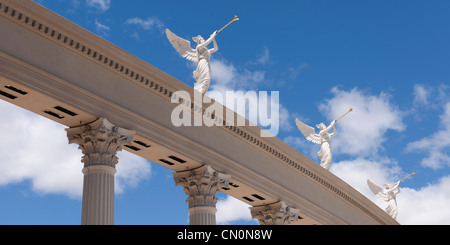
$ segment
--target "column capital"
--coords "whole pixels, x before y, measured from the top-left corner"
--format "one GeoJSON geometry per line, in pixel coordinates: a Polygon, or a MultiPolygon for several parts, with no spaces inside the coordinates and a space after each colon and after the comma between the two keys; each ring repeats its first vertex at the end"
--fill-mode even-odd
{"type": "Polygon", "coordinates": [[[121,150],[122,145],[126,144],[130,144],[136,132],[134,131],[121,128],[114,125],[105,118],[99,118],[95,121],[85,125],[66,129],[68,140],[69,138],[69,143],[74,143],[79,144],[79,149],[83,152],[82,162],[84,163],[84,167],[95,165],[106,165],[114,168],[118,161],[116,153],[121,150]]]}
{"type": "Polygon", "coordinates": [[[250,207],[251,213],[252,218],[258,219],[261,225],[288,225],[292,221],[298,219],[299,210],[288,206],[286,204],[283,200],[272,204],[259,206],[250,207]]]}
{"type": "Polygon", "coordinates": [[[220,191],[220,188],[225,187],[229,185],[229,180],[232,176],[218,172],[208,165],[204,165],[204,166],[191,170],[173,173],[172,172],[176,186],[183,186],[185,192],[188,196],[187,202],[189,203],[189,208],[200,207],[202,206],[213,207],[215,208],[217,201],[215,194],[220,191]]]}

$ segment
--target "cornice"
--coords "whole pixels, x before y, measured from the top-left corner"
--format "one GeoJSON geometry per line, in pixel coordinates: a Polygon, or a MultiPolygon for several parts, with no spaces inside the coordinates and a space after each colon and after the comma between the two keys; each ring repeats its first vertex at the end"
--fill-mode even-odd
{"type": "Polygon", "coordinates": [[[176,89],[188,89],[184,86],[176,88],[161,81],[164,80],[177,80],[112,44],[71,22],[55,14],[50,14],[42,6],[31,1],[25,0],[17,1],[4,0],[0,2],[0,14],[16,23],[46,38],[51,40],[72,51],[107,69],[115,72],[126,78],[142,85],[151,91],[169,100],[176,89]],[[154,73],[142,71],[149,70],[154,73]]]}

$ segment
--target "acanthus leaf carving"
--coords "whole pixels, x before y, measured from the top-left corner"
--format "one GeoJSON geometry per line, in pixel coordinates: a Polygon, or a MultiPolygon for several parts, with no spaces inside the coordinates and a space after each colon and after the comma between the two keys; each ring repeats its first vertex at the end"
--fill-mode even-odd
{"type": "Polygon", "coordinates": [[[84,167],[95,165],[107,165],[113,167],[118,163],[118,158],[116,157],[116,153],[121,150],[123,145],[130,144],[136,131],[127,130],[114,125],[104,118],[100,118],[95,121],[87,125],[66,129],[69,143],[75,143],[79,145],[79,149],[82,151],[83,155],[81,162],[84,163],[84,167]]]}

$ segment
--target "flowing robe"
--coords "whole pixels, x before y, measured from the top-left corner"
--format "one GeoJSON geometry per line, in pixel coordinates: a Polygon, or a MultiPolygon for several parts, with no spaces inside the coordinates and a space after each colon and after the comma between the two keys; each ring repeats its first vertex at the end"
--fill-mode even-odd
{"type": "Polygon", "coordinates": [[[200,48],[200,49],[196,51],[198,52],[198,56],[197,69],[193,72],[193,76],[194,78],[197,82],[195,88],[194,86],[195,89],[203,94],[208,90],[210,84],[211,76],[210,60],[211,54],[208,49],[204,48],[200,48]]]}
{"type": "Polygon", "coordinates": [[[322,130],[319,134],[321,138],[321,148],[319,152],[318,151],[318,156],[321,161],[320,167],[321,166],[326,169],[329,170],[331,163],[332,159],[331,142],[331,137],[327,132],[326,130],[322,130]]]}

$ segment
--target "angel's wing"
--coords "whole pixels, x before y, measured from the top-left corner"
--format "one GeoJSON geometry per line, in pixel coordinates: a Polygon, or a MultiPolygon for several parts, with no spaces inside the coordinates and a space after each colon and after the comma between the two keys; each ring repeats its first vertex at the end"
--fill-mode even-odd
{"type": "Polygon", "coordinates": [[[312,142],[317,144],[321,144],[321,140],[319,135],[316,134],[314,128],[305,124],[296,118],[296,124],[298,128],[301,132],[306,138],[308,140],[312,142]]]}
{"type": "Polygon", "coordinates": [[[197,54],[196,50],[192,49],[189,41],[179,37],[168,29],[166,29],[166,33],[167,37],[172,45],[176,50],[182,57],[195,62],[197,61],[197,54]]]}
{"type": "Polygon", "coordinates": [[[384,193],[383,192],[381,187],[375,184],[368,179],[367,182],[368,185],[370,190],[379,198],[383,200],[388,201],[388,196],[384,193]]]}
{"type": "Polygon", "coordinates": [[[368,179],[367,178],[367,182],[369,189],[374,193],[372,194],[378,195],[378,193],[382,192],[382,188],[379,186],[375,184],[368,179]]]}

